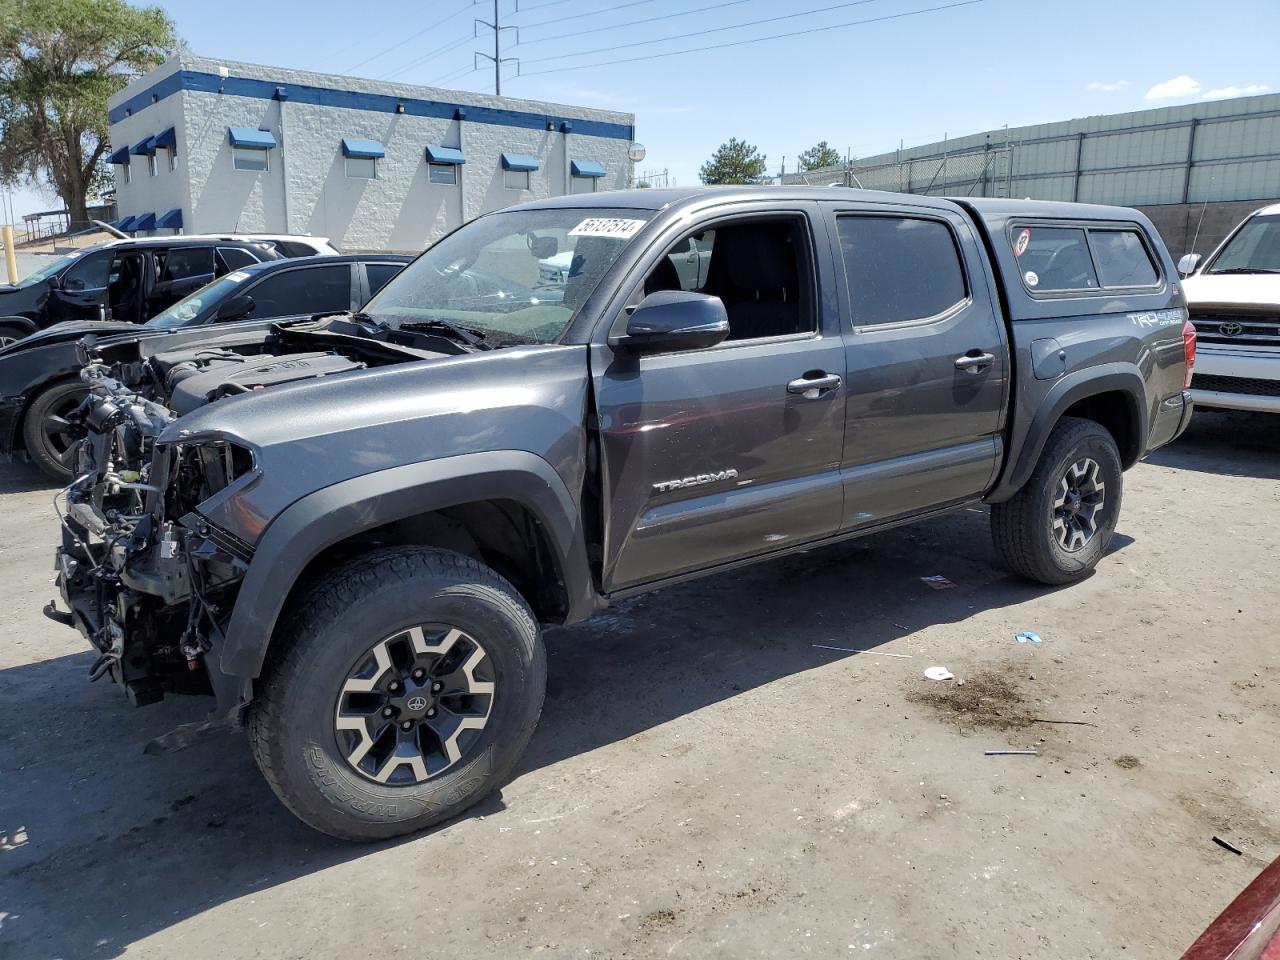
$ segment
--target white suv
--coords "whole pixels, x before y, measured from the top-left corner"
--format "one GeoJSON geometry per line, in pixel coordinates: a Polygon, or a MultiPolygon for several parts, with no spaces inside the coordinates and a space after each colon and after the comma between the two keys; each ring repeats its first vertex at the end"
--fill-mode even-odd
{"type": "Polygon", "coordinates": [[[1196,406],[1232,409],[1280,412],[1280,203],[1255,211],[1234,230],[1202,265],[1198,254],[1188,254],[1179,261],[1191,320],[1196,328],[1198,347],[1191,390],[1196,406]]]}

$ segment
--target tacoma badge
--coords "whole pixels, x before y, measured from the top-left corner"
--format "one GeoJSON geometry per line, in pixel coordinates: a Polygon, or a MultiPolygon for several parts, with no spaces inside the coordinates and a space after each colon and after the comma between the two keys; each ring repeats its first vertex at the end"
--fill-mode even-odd
{"type": "Polygon", "coordinates": [[[735,478],[739,475],[737,469],[729,469],[711,473],[705,473],[694,476],[657,483],[653,485],[655,492],[660,493],[682,488],[706,484],[735,478]]]}

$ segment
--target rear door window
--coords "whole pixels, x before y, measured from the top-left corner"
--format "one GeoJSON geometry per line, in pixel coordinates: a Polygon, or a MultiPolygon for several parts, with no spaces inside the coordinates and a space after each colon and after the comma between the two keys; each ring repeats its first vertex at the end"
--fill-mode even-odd
{"type": "Polygon", "coordinates": [[[247,291],[255,301],[251,317],[264,318],[337,312],[351,310],[351,266],[344,263],[331,266],[300,268],[271,275],[247,291]]]}
{"type": "Polygon", "coordinates": [[[1156,285],[1160,279],[1144,243],[1136,230],[1128,229],[1105,230],[1097,229],[1089,231],[1100,282],[1105,287],[1139,287],[1156,285]]]}
{"type": "Polygon", "coordinates": [[[1012,231],[1013,250],[1023,282],[1028,289],[1036,293],[1087,290],[1097,290],[1099,284],[1089,247],[1085,229],[1032,225],[1016,225],[1012,231]]]}
{"type": "Polygon", "coordinates": [[[840,216],[837,222],[849,293],[854,327],[920,320],[940,315],[968,298],[960,256],[950,227],[942,221],[913,217],[885,216],[840,216]]]}
{"type": "Polygon", "coordinates": [[[163,265],[161,281],[174,281],[214,274],[214,259],[212,247],[177,247],[169,251],[163,265]]]}
{"type": "Polygon", "coordinates": [[[368,263],[365,267],[369,286],[370,298],[378,293],[388,281],[403,269],[404,264],[392,263],[368,263]]]}
{"type": "Polygon", "coordinates": [[[227,272],[260,262],[257,258],[245,249],[236,247],[219,247],[217,252],[222,264],[222,272],[227,272]]]}

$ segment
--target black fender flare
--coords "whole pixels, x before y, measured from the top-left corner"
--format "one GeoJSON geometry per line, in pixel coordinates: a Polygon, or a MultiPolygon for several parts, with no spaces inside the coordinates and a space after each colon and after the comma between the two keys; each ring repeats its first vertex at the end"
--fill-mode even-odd
{"type": "Polygon", "coordinates": [[[8,316],[0,316],[0,327],[14,327],[25,331],[25,336],[34,333],[39,329],[35,322],[27,317],[19,315],[12,315],[8,316]]]}
{"type": "Polygon", "coordinates": [[[1012,438],[1005,466],[997,485],[986,497],[987,502],[995,503],[1010,499],[1030,478],[1050,434],[1067,409],[1079,401],[1104,393],[1119,392],[1128,399],[1139,456],[1145,451],[1149,432],[1149,413],[1145,399],[1147,392],[1145,380],[1137,367],[1131,363],[1115,362],[1085,368],[1066,375],[1056,382],[1042,400],[1019,444],[1016,437],[1012,438]]]}
{"type": "Polygon", "coordinates": [[[348,479],[312,493],[294,502],[272,521],[259,540],[236,599],[219,661],[222,672],[247,679],[259,676],[274,629],[287,597],[310,561],[328,547],[363,531],[432,510],[487,500],[512,500],[527,508],[543,527],[555,551],[569,600],[568,623],[583,619],[596,610],[597,599],[576,502],[560,477],[546,460],[527,451],[504,450],[468,454],[398,466],[348,479]]]}

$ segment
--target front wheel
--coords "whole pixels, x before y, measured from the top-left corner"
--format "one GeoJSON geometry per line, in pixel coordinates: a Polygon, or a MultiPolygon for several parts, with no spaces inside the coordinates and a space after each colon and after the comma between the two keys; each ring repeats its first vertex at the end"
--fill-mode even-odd
{"type": "Polygon", "coordinates": [[[446,551],[401,546],[375,551],[338,569],[315,583],[278,639],[249,716],[250,740],[260,769],[281,801],[308,826],[340,839],[369,842],[415,831],[455,816],[500,784],[522,753],[541,714],[547,667],[538,626],[525,601],[506,580],[475,560],[446,551]]]}
{"type": "Polygon", "coordinates": [[[76,435],[68,416],[79,407],[89,392],[88,386],[78,381],[65,381],[48,387],[36,395],[30,403],[24,416],[23,438],[27,453],[36,466],[48,477],[65,484],[72,479],[77,443],[76,435]]]}
{"type": "Polygon", "coordinates": [[[1066,416],[1055,427],[1028,482],[1011,500],[991,506],[991,530],[997,558],[1007,569],[1029,579],[1051,585],[1067,584],[1085,578],[1099,562],[1114,533],[1121,504],[1123,476],[1119,453],[1111,433],[1094,421],[1066,416]]]}

